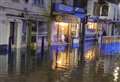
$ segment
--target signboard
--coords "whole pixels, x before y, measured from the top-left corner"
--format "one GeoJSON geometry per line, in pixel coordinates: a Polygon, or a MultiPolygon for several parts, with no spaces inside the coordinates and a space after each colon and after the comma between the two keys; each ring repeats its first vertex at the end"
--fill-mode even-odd
{"type": "Polygon", "coordinates": [[[62,4],[57,3],[55,4],[54,5],[54,10],[58,12],[71,13],[73,13],[74,10],[73,7],[62,4]]]}
{"type": "Polygon", "coordinates": [[[85,14],[85,10],[82,8],[75,8],[75,12],[83,14],[85,14]]]}
{"type": "Polygon", "coordinates": [[[96,21],[100,18],[98,17],[91,17],[87,20],[90,22],[98,22],[96,21]]]}

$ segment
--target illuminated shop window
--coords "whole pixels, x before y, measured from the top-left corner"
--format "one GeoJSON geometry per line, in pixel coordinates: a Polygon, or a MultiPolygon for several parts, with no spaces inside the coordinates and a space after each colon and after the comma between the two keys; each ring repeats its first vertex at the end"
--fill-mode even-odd
{"type": "Polygon", "coordinates": [[[97,23],[88,22],[88,29],[92,29],[97,30],[97,23]]]}

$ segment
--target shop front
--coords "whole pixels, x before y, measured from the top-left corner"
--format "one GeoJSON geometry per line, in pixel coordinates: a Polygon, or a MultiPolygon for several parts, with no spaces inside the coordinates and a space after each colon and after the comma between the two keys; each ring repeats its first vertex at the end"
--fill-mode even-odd
{"type": "Polygon", "coordinates": [[[65,16],[57,16],[55,17],[56,21],[53,22],[52,33],[52,42],[55,43],[67,43],[68,44],[75,43],[79,42],[79,35],[80,27],[79,29],[80,25],[79,27],[80,22],[78,18],[75,17],[70,15],[65,15],[67,16],[63,15],[65,16]]]}
{"type": "Polygon", "coordinates": [[[80,32],[81,28],[81,25],[80,27],[81,22],[80,17],[76,16],[76,14],[75,9],[77,8],[73,8],[73,7],[61,4],[55,4],[54,7],[54,11],[53,16],[54,14],[54,19],[52,25],[51,36],[51,40],[52,44],[58,44],[56,45],[61,44],[78,44],[79,42],[79,37],[80,39],[79,35],[81,31],[80,32]]]}
{"type": "Polygon", "coordinates": [[[114,20],[110,23],[112,24],[111,31],[111,36],[119,36],[120,34],[120,30],[119,32],[120,28],[119,29],[120,25],[120,21],[118,20],[114,20]]]}
{"type": "Polygon", "coordinates": [[[85,40],[96,40],[97,39],[98,31],[99,33],[99,28],[98,24],[97,19],[92,18],[88,19],[88,20],[86,28],[85,36],[85,40]]]}
{"type": "Polygon", "coordinates": [[[105,36],[111,36],[112,34],[112,30],[113,32],[112,28],[113,24],[112,25],[112,20],[110,19],[99,19],[99,28],[101,28],[102,35],[105,36]]]}
{"type": "Polygon", "coordinates": [[[21,34],[22,32],[21,39],[21,47],[24,49],[31,49],[28,51],[36,51],[36,49],[39,49],[39,53],[43,47],[47,47],[48,46],[47,39],[48,41],[47,37],[48,39],[47,34],[48,34],[47,31],[48,19],[47,21],[48,18],[44,16],[40,16],[29,14],[31,15],[25,16],[25,19],[27,20],[22,20],[23,23],[22,28],[21,34]]]}

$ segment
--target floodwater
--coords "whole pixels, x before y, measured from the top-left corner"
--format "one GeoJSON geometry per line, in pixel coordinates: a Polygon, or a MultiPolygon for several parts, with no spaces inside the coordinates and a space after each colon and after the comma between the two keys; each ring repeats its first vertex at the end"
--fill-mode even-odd
{"type": "Polygon", "coordinates": [[[95,43],[91,42],[86,42],[83,46],[73,45],[75,46],[67,45],[52,46],[44,49],[44,52],[41,52],[41,49],[36,49],[38,50],[34,51],[23,49],[17,49],[12,52],[8,54],[1,54],[0,57],[0,82],[120,82],[120,57],[119,50],[114,52],[115,48],[114,50],[109,47],[108,49],[106,45],[99,45],[95,43]]]}

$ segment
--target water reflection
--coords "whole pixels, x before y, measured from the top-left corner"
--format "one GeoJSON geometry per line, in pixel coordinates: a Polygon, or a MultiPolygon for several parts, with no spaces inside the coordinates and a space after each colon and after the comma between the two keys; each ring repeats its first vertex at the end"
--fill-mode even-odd
{"type": "Polygon", "coordinates": [[[117,66],[114,70],[113,74],[114,78],[114,81],[117,82],[117,81],[119,77],[118,78],[119,74],[119,70],[120,68],[118,67],[117,66]]]}
{"type": "Polygon", "coordinates": [[[86,61],[90,61],[94,60],[97,54],[96,53],[97,49],[96,51],[96,48],[93,48],[89,50],[83,55],[85,55],[85,59],[86,61]]]}
{"type": "Polygon", "coordinates": [[[76,66],[77,66],[79,58],[78,55],[79,57],[78,53],[78,49],[72,49],[68,47],[68,48],[63,49],[65,50],[60,49],[63,51],[53,50],[52,56],[53,54],[53,62],[52,67],[55,71],[55,69],[60,70],[65,70],[63,69],[67,70],[65,69],[71,69],[76,66]]]}
{"type": "Polygon", "coordinates": [[[119,82],[120,80],[120,65],[119,60],[120,62],[120,58],[119,54],[117,55],[108,55],[102,54],[101,55],[102,49],[100,53],[99,49],[98,45],[97,45],[93,43],[85,43],[84,48],[85,49],[81,49],[84,47],[77,47],[69,45],[52,46],[47,49],[44,50],[44,53],[41,53],[41,49],[38,49],[32,52],[31,50],[27,51],[27,49],[17,49],[8,54],[1,54],[0,57],[0,82],[119,82]],[[84,63],[81,62],[81,55],[85,56],[84,57],[84,63]],[[85,51],[80,51],[83,50],[85,51]]]}
{"type": "Polygon", "coordinates": [[[108,44],[104,43],[103,42],[102,46],[101,50],[102,54],[107,55],[116,55],[120,54],[120,43],[118,42],[114,42],[112,43],[106,43],[108,44]]]}

